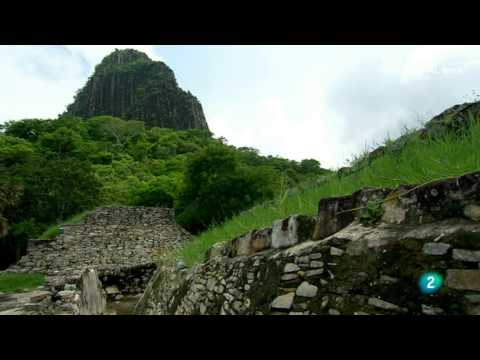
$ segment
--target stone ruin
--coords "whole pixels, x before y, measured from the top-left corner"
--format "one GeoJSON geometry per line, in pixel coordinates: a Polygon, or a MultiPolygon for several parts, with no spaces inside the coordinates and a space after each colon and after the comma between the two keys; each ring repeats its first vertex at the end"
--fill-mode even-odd
{"type": "Polygon", "coordinates": [[[135,314],[196,315],[235,315],[438,315],[449,314],[480,315],[480,171],[459,177],[413,186],[401,186],[395,189],[362,189],[348,196],[320,199],[317,216],[295,215],[275,221],[270,227],[251,231],[235,239],[214,245],[207,253],[206,260],[189,269],[180,269],[166,261],[160,265],[136,306],[135,314]],[[418,283],[421,275],[429,272],[436,272],[444,276],[444,284],[436,294],[425,294],[420,291],[418,283]]]}
{"type": "Polygon", "coordinates": [[[191,236],[175,223],[174,209],[149,207],[120,207],[118,208],[98,208],[83,219],[81,223],[61,226],[62,234],[51,240],[31,240],[28,245],[27,254],[16,263],[8,268],[6,272],[36,272],[45,274],[47,278],[47,285],[60,291],[64,290],[65,284],[75,284],[80,287],[80,277],[86,268],[95,269],[108,296],[113,298],[128,294],[138,294],[143,292],[148,281],[156,269],[158,260],[165,254],[180,245],[191,236]]]}

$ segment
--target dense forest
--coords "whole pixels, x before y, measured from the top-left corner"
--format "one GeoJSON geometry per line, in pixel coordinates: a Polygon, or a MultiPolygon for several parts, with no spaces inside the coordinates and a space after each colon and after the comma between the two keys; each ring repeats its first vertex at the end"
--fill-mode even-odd
{"type": "Polygon", "coordinates": [[[0,127],[0,268],[5,267],[24,253],[27,239],[39,237],[50,225],[60,223],[68,218],[97,206],[123,205],[175,207],[178,222],[194,234],[225,220],[257,203],[273,198],[286,188],[317,179],[328,172],[316,160],[308,159],[298,162],[271,156],[261,156],[256,149],[230,146],[224,138],[216,138],[206,129],[177,130],[164,128],[146,128],[144,122],[124,120],[109,116],[99,116],[85,119],[65,114],[56,119],[47,120],[33,119],[8,122],[0,127]]]}

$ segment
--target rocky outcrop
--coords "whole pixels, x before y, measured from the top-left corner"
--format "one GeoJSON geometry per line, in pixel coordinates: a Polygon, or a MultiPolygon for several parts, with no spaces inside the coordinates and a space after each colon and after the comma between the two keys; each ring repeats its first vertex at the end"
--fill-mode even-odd
{"type": "Polygon", "coordinates": [[[171,128],[181,130],[197,128],[202,129],[209,129],[207,124],[201,104],[190,92],[183,91],[178,85],[173,72],[167,65],[160,61],[152,61],[145,53],[130,49],[128,50],[117,50],[105,57],[101,63],[96,66],[94,74],[89,78],[86,84],[76,95],[73,103],[67,107],[67,113],[76,116],[87,118],[99,115],[109,115],[121,118],[125,120],[135,120],[144,121],[147,127],[154,127],[171,128]]]}
{"type": "Polygon", "coordinates": [[[206,260],[190,269],[163,262],[152,278],[135,310],[136,314],[288,314],[292,315],[307,314],[341,315],[390,314],[430,315],[451,314],[480,314],[480,222],[477,216],[480,209],[480,171],[460,177],[414,186],[403,186],[396,189],[363,189],[349,196],[321,200],[317,217],[295,216],[274,222],[270,228],[250,232],[232,241],[216,245],[210,249],[206,260]],[[428,272],[436,272],[444,277],[443,285],[437,293],[427,295],[420,291],[419,282],[421,275],[428,272]]]}
{"type": "Polygon", "coordinates": [[[22,257],[17,264],[11,266],[5,271],[12,272],[39,272],[48,276],[48,284],[59,289],[65,282],[77,282],[85,268],[97,269],[98,274],[105,286],[116,286],[121,294],[134,294],[142,292],[156,268],[156,264],[159,258],[189,239],[189,234],[176,224],[173,209],[146,207],[124,207],[122,208],[99,208],[84,218],[82,223],[74,225],[62,225],[63,233],[51,241],[41,240],[31,241],[26,256],[22,257]]]}

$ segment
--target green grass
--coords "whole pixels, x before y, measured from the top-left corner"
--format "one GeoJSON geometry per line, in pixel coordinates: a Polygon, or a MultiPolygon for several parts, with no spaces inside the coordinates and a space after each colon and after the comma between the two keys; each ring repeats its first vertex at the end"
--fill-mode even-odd
{"type": "Polygon", "coordinates": [[[71,217],[64,221],[60,224],[54,224],[48,227],[39,237],[40,240],[46,240],[54,238],[56,236],[60,235],[61,232],[60,227],[61,224],[72,225],[77,224],[83,220],[83,218],[92,212],[91,210],[87,210],[71,217]]]}
{"type": "Polygon", "coordinates": [[[44,275],[36,273],[25,274],[13,273],[0,273],[0,292],[7,293],[13,293],[26,291],[37,288],[39,286],[43,285],[45,281],[44,275]]]}
{"type": "Polygon", "coordinates": [[[387,144],[387,152],[381,157],[375,160],[369,165],[348,176],[340,178],[335,174],[326,177],[318,186],[302,189],[296,189],[293,194],[284,194],[274,201],[259,205],[241,213],[220,225],[214,226],[197,236],[174,255],[190,266],[203,260],[206,250],[216,243],[228,241],[251,230],[269,227],[274,220],[284,218],[294,214],[316,215],[319,199],[327,197],[347,195],[364,187],[395,187],[402,184],[420,184],[445,178],[463,175],[468,172],[480,170],[480,124],[477,122],[469,128],[464,136],[445,135],[435,140],[421,140],[416,136],[411,136],[403,151],[399,154],[394,152],[387,144]]]}

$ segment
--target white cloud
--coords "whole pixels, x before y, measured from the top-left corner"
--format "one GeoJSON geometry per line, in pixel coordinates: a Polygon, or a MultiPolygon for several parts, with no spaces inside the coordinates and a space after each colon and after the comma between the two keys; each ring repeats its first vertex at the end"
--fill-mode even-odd
{"type": "Polygon", "coordinates": [[[75,92],[82,87],[96,65],[107,55],[116,48],[135,48],[148,54],[153,60],[162,60],[154,51],[154,47],[150,45],[80,45],[52,46],[13,46],[1,45],[0,50],[0,123],[13,119],[30,118],[53,118],[65,110],[66,106],[72,102],[75,92]]]}

